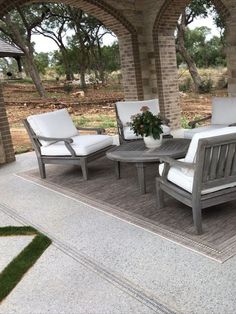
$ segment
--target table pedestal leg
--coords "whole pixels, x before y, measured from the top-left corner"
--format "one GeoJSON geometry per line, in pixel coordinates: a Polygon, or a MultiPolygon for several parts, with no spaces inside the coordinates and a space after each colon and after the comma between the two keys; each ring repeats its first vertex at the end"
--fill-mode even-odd
{"type": "Polygon", "coordinates": [[[120,179],[120,162],[119,161],[115,161],[115,171],[116,179],[120,179]]]}
{"type": "Polygon", "coordinates": [[[145,174],[145,168],[144,163],[136,163],[137,170],[138,174],[138,178],[140,190],[141,194],[145,194],[146,193],[146,189],[145,174]]]}

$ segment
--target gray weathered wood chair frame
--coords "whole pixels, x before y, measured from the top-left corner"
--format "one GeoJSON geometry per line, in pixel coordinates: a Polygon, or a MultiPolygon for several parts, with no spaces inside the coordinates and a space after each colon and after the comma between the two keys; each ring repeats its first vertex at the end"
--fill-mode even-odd
{"type": "Polygon", "coordinates": [[[188,206],[192,207],[192,210],[194,225],[198,234],[202,234],[202,209],[236,199],[236,186],[233,186],[234,182],[236,182],[236,133],[201,139],[199,140],[195,163],[189,163],[178,161],[167,157],[161,158],[164,163],[164,168],[162,176],[156,178],[157,203],[157,207],[160,208],[164,207],[163,191],[188,206]],[[192,194],[186,191],[167,180],[168,172],[171,166],[177,166],[183,168],[195,170],[194,171],[192,194]],[[231,187],[226,188],[207,194],[202,194],[202,191],[208,189],[232,183],[231,187]]]}
{"type": "MultiPolygon", "coordinates": [[[[115,110],[117,123],[117,127],[119,139],[120,144],[127,142],[130,142],[130,140],[126,140],[124,136],[124,127],[122,122],[119,116],[118,109],[117,110],[117,106],[115,103],[115,110]]],[[[136,139],[139,140],[143,140],[141,139],[136,139]]]]}
{"type": "MultiPolygon", "coordinates": [[[[36,154],[41,178],[46,178],[46,173],[45,164],[65,164],[80,165],[81,167],[84,180],[88,180],[88,172],[87,163],[91,161],[100,157],[104,156],[107,150],[113,147],[113,145],[104,148],[100,150],[85,156],[77,156],[71,144],[74,141],[70,138],[52,138],[40,136],[37,136],[31,127],[26,118],[23,122],[31,141],[36,154]],[[40,150],[41,145],[40,140],[47,141],[52,141],[56,142],[63,141],[66,147],[72,155],[70,156],[50,156],[42,155],[40,150]]],[[[99,134],[104,134],[105,130],[101,128],[83,128],[79,127],[78,130],[95,131],[99,134]]]]}

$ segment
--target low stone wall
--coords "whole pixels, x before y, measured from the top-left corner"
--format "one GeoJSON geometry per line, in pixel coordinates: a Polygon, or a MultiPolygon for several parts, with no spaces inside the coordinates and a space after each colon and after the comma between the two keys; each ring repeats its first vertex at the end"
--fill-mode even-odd
{"type": "Polygon", "coordinates": [[[4,148],[2,139],[1,134],[0,132],[0,164],[4,164],[6,162],[6,158],[4,148]]]}

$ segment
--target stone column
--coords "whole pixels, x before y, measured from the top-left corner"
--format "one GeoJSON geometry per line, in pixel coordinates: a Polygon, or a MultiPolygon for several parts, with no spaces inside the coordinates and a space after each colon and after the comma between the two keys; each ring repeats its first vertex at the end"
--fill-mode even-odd
{"type": "Polygon", "coordinates": [[[155,37],[154,41],[156,62],[157,78],[159,97],[160,106],[160,110],[163,115],[170,120],[170,124],[171,128],[176,129],[180,127],[181,113],[179,102],[178,76],[177,73],[176,52],[175,47],[175,40],[174,36],[164,36],[160,35],[155,37]]]}
{"type": "Polygon", "coordinates": [[[118,37],[119,41],[119,45],[121,64],[122,75],[123,81],[124,94],[126,100],[143,100],[142,74],[141,73],[140,60],[138,42],[138,37],[134,34],[127,33],[118,37]]]}
{"type": "Polygon", "coordinates": [[[236,21],[235,23],[236,14],[234,14],[234,21],[231,20],[228,24],[227,28],[226,43],[227,41],[226,54],[227,58],[228,76],[228,95],[234,97],[236,96],[236,52],[235,54],[236,48],[236,36],[235,38],[236,30],[236,21]]]}
{"type": "Polygon", "coordinates": [[[5,162],[10,162],[15,161],[15,157],[10,130],[7,115],[3,97],[2,88],[1,83],[0,86],[0,130],[2,141],[2,146],[0,142],[0,152],[0,154],[3,161],[3,157],[5,154],[5,162]],[[2,155],[1,153],[2,150],[2,155]]]}
{"type": "Polygon", "coordinates": [[[0,164],[4,164],[6,161],[5,151],[4,148],[1,134],[0,132],[0,164]]]}

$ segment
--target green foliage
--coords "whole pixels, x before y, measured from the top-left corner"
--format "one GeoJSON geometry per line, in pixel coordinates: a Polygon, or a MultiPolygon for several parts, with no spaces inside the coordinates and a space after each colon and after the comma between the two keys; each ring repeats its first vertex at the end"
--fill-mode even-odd
{"type": "Polygon", "coordinates": [[[152,115],[154,114],[148,110],[150,109],[146,106],[143,106],[140,111],[143,113],[139,113],[135,115],[131,118],[131,122],[129,124],[131,128],[138,137],[138,135],[145,136],[150,136],[152,135],[154,139],[160,139],[160,136],[163,132],[161,126],[163,122],[160,116],[158,115],[152,115]]]}
{"type": "Polygon", "coordinates": [[[90,118],[87,117],[83,115],[80,117],[75,117],[74,116],[73,121],[77,127],[92,127],[109,128],[116,128],[116,119],[112,117],[105,115],[96,115],[90,118]]]}
{"type": "Polygon", "coordinates": [[[227,88],[227,84],[228,84],[227,78],[223,76],[224,77],[220,77],[218,80],[217,84],[217,88],[222,89],[223,89],[227,88]]]}
{"type": "Polygon", "coordinates": [[[116,126],[116,119],[105,115],[99,115],[98,119],[97,120],[99,123],[99,127],[107,129],[105,128],[115,128],[116,126]]]}
{"type": "Polygon", "coordinates": [[[110,73],[114,71],[116,71],[120,69],[120,64],[119,47],[118,42],[116,42],[112,44],[114,45],[109,46],[105,46],[101,47],[103,63],[104,63],[104,70],[110,73]]]}
{"type": "Polygon", "coordinates": [[[79,127],[79,126],[81,127],[88,126],[89,122],[90,122],[92,121],[88,118],[84,116],[82,116],[78,118],[76,117],[77,118],[73,118],[73,120],[76,126],[79,127]]]}
{"type": "Polygon", "coordinates": [[[18,68],[16,60],[12,58],[0,58],[0,70],[6,75],[7,72],[9,71],[14,74],[18,72],[18,68]]]}
{"type": "Polygon", "coordinates": [[[73,90],[73,85],[70,83],[65,83],[63,87],[64,91],[68,94],[70,94],[73,90]]]}
{"type": "Polygon", "coordinates": [[[213,87],[213,83],[212,79],[208,78],[202,80],[200,85],[199,86],[199,93],[201,93],[202,94],[211,92],[213,87]]]}
{"type": "MultiPolygon", "coordinates": [[[[182,115],[181,118],[181,127],[185,129],[191,129],[191,125],[190,127],[188,124],[190,121],[185,115],[182,115]]],[[[197,120],[201,119],[203,117],[200,115],[195,115],[191,121],[197,120]]]]}
{"type": "Polygon", "coordinates": [[[36,53],[34,56],[35,63],[37,68],[39,72],[40,73],[44,74],[46,73],[46,69],[49,65],[49,55],[48,53],[40,52],[41,53],[36,53]]]}
{"type": "MultiPolygon", "coordinates": [[[[206,68],[220,66],[226,66],[226,56],[224,50],[224,45],[220,37],[215,36],[210,39],[207,39],[210,32],[210,29],[204,26],[202,27],[198,27],[192,30],[187,27],[185,34],[185,46],[188,52],[194,61],[198,68],[206,68]]],[[[177,57],[177,62],[179,66],[184,61],[178,52],[177,57]]]]}
{"type": "Polygon", "coordinates": [[[192,86],[192,81],[190,77],[188,77],[183,81],[185,82],[181,82],[179,85],[179,90],[183,92],[187,92],[191,90],[192,86]]]}
{"type": "Polygon", "coordinates": [[[181,127],[185,129],[189,129],[192,128],[188,125],[189,121],[187,117],[185,116],[181,116],[181,127]]]}

